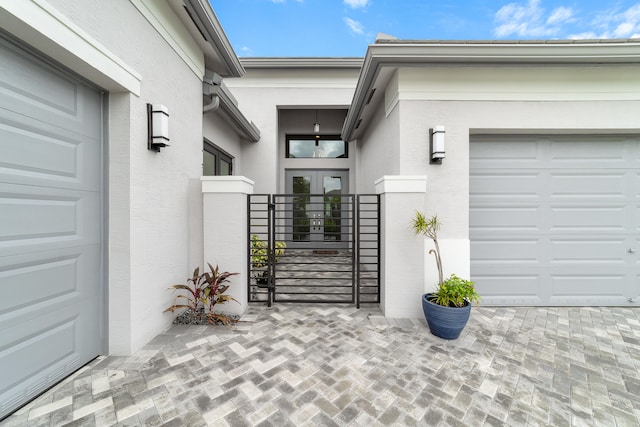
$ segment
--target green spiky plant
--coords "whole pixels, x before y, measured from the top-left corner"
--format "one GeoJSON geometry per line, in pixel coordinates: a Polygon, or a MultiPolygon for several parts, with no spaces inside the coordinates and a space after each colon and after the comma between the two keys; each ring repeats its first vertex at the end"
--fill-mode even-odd
{"type": "Polygon", "coordinates": [[[416,211],[411,223],[415,235],[422,235],[432,240],[434,244],[434,249],[429,249],[429,254],[433,254],[435,258],[437,267],[439,280],[437,290],[432,295],[431,300],[438,305],[450,307],[463,307],[466,302],[479,304],[480,296],[475,290],[473,282],[460,278],[453,273],[449,278],[444,279],[443,274],[442,262],[440,249],[438,241],[438,233],[442,225],[435,214],[427,219],[422,212],[416,211]]]}
{"type": "Polygon", "coordinates": [[[216,323],[216,321],[226,324],[233,322],[233,319],[226,315],[214,312],[214,309],[217,304],[223,304],[230,301],[238,301],[229,295],[225,294],[229,287],[227,283],[230,277],[239,273],[220,272],[219,267],[214,267],[208,262],[209,271],[201,273],[199,266],[195,269],[191,278],[188,278],[186,284],[175,284],[167,289],[177,291],[185,291],[175,297],[173,305],[164,310],[164,312],[173,312],[178,309],[189,309],[194,312],[198,312],[202,309],[207,317],[209,323],[216,323]]]}

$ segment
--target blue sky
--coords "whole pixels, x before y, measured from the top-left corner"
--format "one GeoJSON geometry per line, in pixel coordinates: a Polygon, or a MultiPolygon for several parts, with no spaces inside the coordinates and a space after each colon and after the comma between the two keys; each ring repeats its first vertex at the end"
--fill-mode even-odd
{"type": "Polygon", "coordinates": [[[364,56],[368,44],[373,43],[377,33],[381,32],[403,39],[559,39],[582,38],[623,38],[640,37],[640,0],[427,0],[209,0],[238,56],[330,56],[335,57],[364,56]]]}

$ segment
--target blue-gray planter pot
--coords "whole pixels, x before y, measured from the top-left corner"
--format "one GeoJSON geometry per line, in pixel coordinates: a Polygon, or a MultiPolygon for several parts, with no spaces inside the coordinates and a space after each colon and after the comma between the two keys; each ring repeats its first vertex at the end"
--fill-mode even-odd
{"type": "Polygon", "coordinates": [[[422,304],[425,317],[432,334],[444,339],[451,340],[458,338],[465,326],[469,318],[471,309],[471,304],[467,302],[464,307],[447,307],[436,304],[430,301],[431,293],[427,293],[422,296],[422,304]]]}

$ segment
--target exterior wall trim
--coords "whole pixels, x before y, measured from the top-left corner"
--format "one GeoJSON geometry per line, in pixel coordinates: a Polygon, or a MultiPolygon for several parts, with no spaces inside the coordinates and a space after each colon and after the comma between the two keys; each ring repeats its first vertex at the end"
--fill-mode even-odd
{"type": "Polygon", "coordinates": [[[38,49],[46,53],[61,64],[107,90],[117,92],[127,91],[140,96],[142,76],[57,10],[45,0],[26,0],[22,1],[0,0],[0,26],[11,33],[38,49]]]}

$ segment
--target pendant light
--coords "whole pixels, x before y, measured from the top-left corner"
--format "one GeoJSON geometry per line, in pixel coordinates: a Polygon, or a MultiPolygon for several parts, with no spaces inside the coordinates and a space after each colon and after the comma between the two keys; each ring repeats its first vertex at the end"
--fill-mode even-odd
{"type": "Polygon", "coordinates": [[[313,126],[313,130],[316,135],[316,138],[319,138],[320,126],[318,120],[318,112],[316,109],[315,114],[316,118],[313,126]]]}

